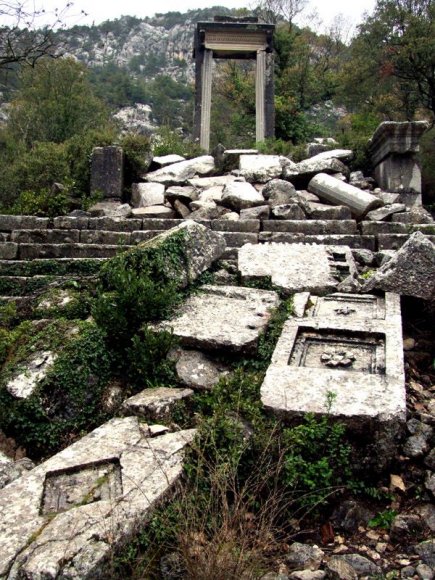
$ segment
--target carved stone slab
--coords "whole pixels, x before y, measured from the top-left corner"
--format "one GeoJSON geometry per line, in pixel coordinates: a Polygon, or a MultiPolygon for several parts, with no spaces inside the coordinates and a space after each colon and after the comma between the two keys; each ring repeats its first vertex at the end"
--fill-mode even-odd
{"type": "Polygon", "coordinates": [[[260,333],[265,330],[269,321],[271,310],[279,305],[279,299],[276,292],[256,289],[230,286],[206,286],[202,287],[202,293],[189,297],[181,307],[175,317],[156,326],[156,330],[172,328],[174,335],[178,337],[181,345],[210,351],[225,350],[230,352],[251,353],[256,350],[260,333]]]}
{"type": "Polygon", "coordinates": [[[195,431],[189,430],[148,438],[148,426],[140,423],[135,416],[121,419],[113,419],[107,423],[5,487],[0,494],[0,578],[90,578],[103,571],[103,564],[113,548],[132,533],[137,525],[144,522],[158,501],[164,498],[182,472],[183,450],[193,439],[195,431]]]}
{"type": "Polygon", "coordinates": [[[356,274],[356,266],[350,249],[346,246],[328,246],[309,244],[264,243],[256,245],[247,244],[239,250],[238,259],[238,268],[243,280],[247,281],[262,278],[270,278],[273,284],[289,293],[309,291],[318,294],[326,294],[337,289],[341,281],[348,276],[356,274]]]}
{"type": "Polygon", "coordinates": [[[382,431],[383,437],[392,442],[398,430],[405,420],[406,408],[400,304],[400,297],[395,294],[387,294],[384,300],[371,296],[365,296],[365,301],[360,302],[361,296],[337,294],[315,300],[309,316],[288,320],[278,341],[261,389],[262,403],[277,415],[290,419],[310,412],[321,415],[326,413],[345,422],[350,428],[382,431]],[[360,303],[363,308],[353,313],[360,303]],[[332,395],[332,407],[327,407],[332,395]]]}

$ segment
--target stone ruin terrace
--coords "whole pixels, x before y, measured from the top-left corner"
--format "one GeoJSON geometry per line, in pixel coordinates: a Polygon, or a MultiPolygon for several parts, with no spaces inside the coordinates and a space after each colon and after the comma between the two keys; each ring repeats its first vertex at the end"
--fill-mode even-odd
{"type": "MultiPolygon", "coordinates": [[[[120,543],[169,491],[182,472],[183,450],[196,435],[192,429],[171,433],[165,424],[171,404],[213,386],[228,369],[213,358],[216,353],[228,352],[232,357],[255,353],[260,333],[267,327],[270,311],[279,304],[279,293],[294,296],[294,313],[285,324],[260,391],[265,409],[288,421],[309,411],[322,415],[326,396],[333,391],[337,399],[329,412],[359,434],[364,433],[372,450],[379,447],[378,468],[385,468],[407,419],[400,302],[401,293],[433,301],[435,294],[435,229],[430,214],[423,209],[418,186],[389,192],[375,187],[373,181],[358,172],[350,175],[345,163],[353,153],[341,150],[323,152],[297,164],[283,157],[262,155],[252,151],[228,151],[187,161],[180,159],[156,159],[141,183],[133,185],[132,206],[119,203],[122,154],[114,147],[96,152],[97,165],[113,161],[110,183],[105,183],[106,200],[87,212],[50,219],[27,216],[0,216],[0,300],[22,302],[64,280],[96,275],[102,261],[134,246],[163,240],[181,230],[187,231],[189,275],[191,280],[215,263],[215,282],[188,298],[171,320],[159,324],[157,328],[171,327],[181,343],[176,366],[182,389],[149,389],[123,402],[122,414],[7,485],[0,493],[0,578],[93,577],[113,545],[120,543]],[[242,286],[253,281],[261,286],[266,280],[273,290],[261,290],[242,286]]],[[[36,373],[16,377],[7,387],[14,396],[27,397],[53,361],[49,353],[44,353],[36,373]]],[[[407,159],[415,176],[412,146],[401,161],[401,171],[407,159]]],[[[107,174],[94,175],[94,185],[102,186],[107,174]]]]}

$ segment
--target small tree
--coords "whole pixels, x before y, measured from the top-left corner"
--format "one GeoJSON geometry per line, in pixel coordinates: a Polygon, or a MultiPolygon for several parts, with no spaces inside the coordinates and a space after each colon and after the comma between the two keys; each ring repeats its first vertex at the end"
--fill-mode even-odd
{"type": "Polygon", "coordinates": [[[91,129],[100,129],[108,125],[108,112],[102,102],[95,96],[89,83],[86,69],[83,65],[71,58],[45,59],[38,62],[34,68],[25,68],[22,72],[22,82],[16,98],[12,103],[9,125],[9,131],[18,139],[28,144],[38,141],[49,141],[60,143],[76,135],[80,135],[91,129]]]}
{"type": "Polygon", "coordinates": [[[45,56],[54,56],[58,50],[58,43],[55,38],[55,29],[62,27],[63,21],[73,3],[69,2],[62,8],[54,10],[53,14],[47,14],[44,9],[37,9],[34,2],[26,0],[9,0],[0,2],[0,49],[0,69],[13,69],[16,65],[25,64],[34,66],[39,59],[45,56]]]}

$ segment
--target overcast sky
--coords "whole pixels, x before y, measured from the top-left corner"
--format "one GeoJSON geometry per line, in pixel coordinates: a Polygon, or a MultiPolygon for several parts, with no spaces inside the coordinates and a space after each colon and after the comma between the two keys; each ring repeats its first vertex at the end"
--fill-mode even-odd
{"type": "MultiPolygon", "coordinates": [[[[216,5],[221,5],[230,8],[248,8],[256,4],[255,0],[219,0],[215,2],[203,0],[159,0],[155,2],[148,0],[92,0],[74,0],[68,11],[69,17],[66,21],[68,26],[75,24],[97,24],[105,20],[118,18],[122,15],[130,15],[140,17],[151,16],[157,12],[162,13],[173,11],[185,12],[190,9],[204,8],[216,5]],[[89,16],[79,16],[82,10],[86,12],[89,16]]],[[[369,12],[374,8],[375,0],[311,0],[305,16],[305,23],[312,24],[313,29],[318,26],[318,21],[309,17],[310,12],[315,9],[324,25],[330,23],[334,16],[341,14],[351,23],[355,25],[360,22],[365,11],[369,12]]],[[[65,0],[27,0],[28,6],[43,7],[47,13],[56,8],[60,9],[67,4],[65,0]]]]}

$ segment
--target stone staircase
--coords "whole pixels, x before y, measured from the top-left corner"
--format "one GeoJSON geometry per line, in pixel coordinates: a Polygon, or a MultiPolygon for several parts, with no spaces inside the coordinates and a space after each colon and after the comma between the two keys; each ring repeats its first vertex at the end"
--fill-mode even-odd
{"type": "MultiPolygon", "coordinates": [[[[152,238],[161,232],[177,225],[183,221],[174,219],[116,219],[108,217],[78,217],[62,216],[51,219],[31,216],[7,216],[0,216],[0,300],[17,300],[55,282],[61,282],[64,278],[72,279],[93,276],[98,272],[102,262],[120,252],[152,238]]],[[[214,220],[195,220],[203,225],[221,233],[226,240],[227,248],[223,258],[236,260],[238,248],[248,243],[253,244],[269,242],[286,243],[306,243],[336,245],[347,245],[352,248],[365,248],[373,251],[397,249],[405,242],[411,233],[418,230],[435,240],[435,226],[431,224],[405,224],[401,223],[346,220],[245,220],[234,221],[218,219],[214,220]]]]}

